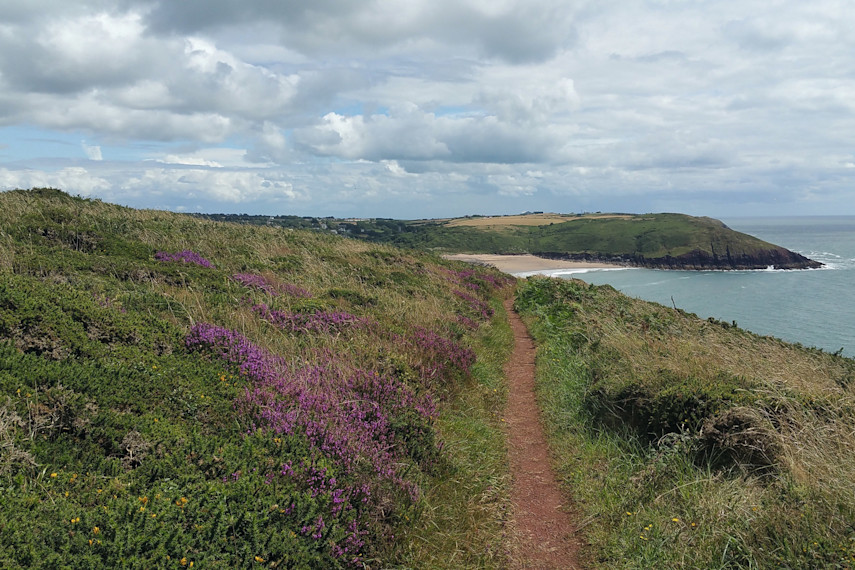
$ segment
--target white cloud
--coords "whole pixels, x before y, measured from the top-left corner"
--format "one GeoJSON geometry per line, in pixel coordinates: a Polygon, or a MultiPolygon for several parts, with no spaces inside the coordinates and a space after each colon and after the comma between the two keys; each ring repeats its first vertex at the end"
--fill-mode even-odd
{"type": "Polygon", "coordinates": [[[35,170],[12,170],[5,168],[0,168],[0,188],[7,189],[42,187],[49,187],[65,189],[71,193],[85,196],[100,195],[111,190],[111,183],[103,177],[93,175],[83,168],[79,167],[68,167],[55,172],[50,172],[35,170]]]}
{"type": "Polygon", "coordinates": [[[797,214],[801,204],[852,212],[851,134],[855,129],[855,75],[851,66],[855,45],[855,12],[843,10],[838,0],[795,1],[725,0],[695,2],[604,0],[431,0],[275,2],[120,0],[0,2],[0,126],[39,129],[32,137],[5,142],[2,183],[52,185],[126,201],[188,208],[297,207],[365,211],[368,207],[424,212],[435,206],[463,213],[481,203],[517,209],[573,209],[576,202],[603,209],[624,199],[631,205],[714,203],[713,195],[725,210],[742,194],[745,204],[759,204],[771,196],[797,214]],[[64,141],[79,155],[79,140],[89,161],[71,155],[55,158],[59,145],[38,143],[47,138],[64,141]]]}
{"type": "Polygon", "coordinates": [[[95,161],[99,161],[103,160],[102,154],[101,147],[96,145],[88,145],[85,141],[81,141],[81,145],[85,153],[90,160],[95,161]]]}

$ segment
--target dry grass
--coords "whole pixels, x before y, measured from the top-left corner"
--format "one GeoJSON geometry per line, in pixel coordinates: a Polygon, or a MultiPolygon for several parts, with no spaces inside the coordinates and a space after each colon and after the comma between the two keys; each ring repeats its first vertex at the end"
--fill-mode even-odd
{"type": "Polygon", "coordinates": [[[753,334],[720,322],[702,320],[679,311],[627,297],[610,288],[530,279],[522,294],[540,302],[529,305],[538,316],[532,326],[543,346],[538,359],[539,387],[553,446],[568,489],[586,509],[588,539],[593,543],[598,567],[792,568],[851,567],[855,561],[855,460],[855,361],[753,334]]]}

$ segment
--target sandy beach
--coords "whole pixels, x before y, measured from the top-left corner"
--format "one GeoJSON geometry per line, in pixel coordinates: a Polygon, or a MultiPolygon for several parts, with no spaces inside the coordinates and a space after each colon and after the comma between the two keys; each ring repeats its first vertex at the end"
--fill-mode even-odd
{"type": "Polygon", "coordinates": [[[464,254],[456,254],[443,256],[447,259],[491,265],[504,272],[517,276],[541,273],[554,273],[565,269],[569,272],[596,269],[613,269],[622,267],[618,265],[592,262],[556,260],[540,258],[533,255],[464,254]]]}

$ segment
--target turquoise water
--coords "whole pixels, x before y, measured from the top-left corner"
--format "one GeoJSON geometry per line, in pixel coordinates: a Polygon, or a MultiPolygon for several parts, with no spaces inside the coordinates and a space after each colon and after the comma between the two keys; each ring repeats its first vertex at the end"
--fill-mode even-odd
{"type": "Polygon", "coordinates": [[[639,269],[597,270],[580,273],[550,272],[554,276],[571,276],[596,284],[609,284],[629,295],[671,306],[676,306],[704,318],[712,317],[729,322],[736,321],[739,326],[757,333],[832,351],[843,349],[843,355],[855,357],[855,216],[836,217],[736,218],[722,220],[730,227],[795,251],[826,264],[825,269],[796,271],[771,270],[759,271],[674,271],[639,269]]]}

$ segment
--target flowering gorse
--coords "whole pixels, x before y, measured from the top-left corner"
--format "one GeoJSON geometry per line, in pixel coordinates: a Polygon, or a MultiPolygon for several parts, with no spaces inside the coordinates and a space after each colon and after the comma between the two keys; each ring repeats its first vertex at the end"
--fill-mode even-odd
{"type": "Polygon", "coordinates": [[[213,267],[212,263],[197,253],[190,250],[183,250],[172,254],[162,251],[155,252],[155,259],[162,262],[181,262],[187,264],[194,264],[202,267],[209,268],[213,267]]]}

